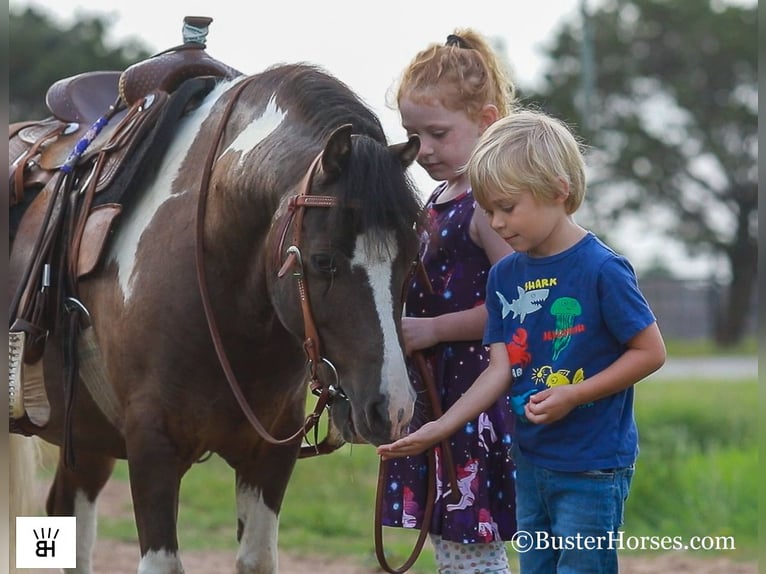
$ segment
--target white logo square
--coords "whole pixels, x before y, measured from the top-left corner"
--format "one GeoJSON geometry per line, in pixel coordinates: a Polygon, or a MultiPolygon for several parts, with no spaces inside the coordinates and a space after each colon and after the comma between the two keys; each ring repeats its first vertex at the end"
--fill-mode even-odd
{"type": "Polygon", "coordinates": [[[16,567],[20,569],[27,568],[76,568],[76,517],[56,517],[21,516],[16,518],[16,567]]]}

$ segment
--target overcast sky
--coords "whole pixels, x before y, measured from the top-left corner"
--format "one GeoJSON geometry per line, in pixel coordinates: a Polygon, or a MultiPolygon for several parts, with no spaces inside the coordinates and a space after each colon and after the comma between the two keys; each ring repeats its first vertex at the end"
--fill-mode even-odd
{"type": "MultiPolygon", "coordinates": [[[[181,3],[153,0],[9,0],[12,7],[31,4],[49,11],[68,23],[80,12],[103,14],[113,23],[111,29],[117,38],[135,37],[152,50],[160,51],[180,43],[183,16],[202,15],[212,17],[207,46],[209,54],[246,73],[255,73],[275,63],[305,61],[320,65],[346,83],[364,99],[380,117],[390,139],[395,142],[405,138],[397,112],[386,107],[386,93],[411,58],[431,42],[443,42],[456,27],[472,27],[489,38],[499,37],[504,39],[513,76],[520,85],[532,85],[541,70],[543,48],[561,21],[579,17],[579,0],[536,0],[532,2],[485,0],[459,2],[454,0],[422,1],[418,0],[374,2],[343,0],[316,2],[304,0],[277,0],[260,9],[258,3],[247,4],[241,0],[185,0],[181,3]]],[[[416,180],[431,188],[431,182],[421,171],[416,180]]]]}
{"type": "MultiPolygon", "coordinates": [[[[431,42],[443,42],[456,27],[472,27],[489,38],[502,38],[506,47],[506,54],[515,82],[522,87],[535,85],[544,66],[544,50],[553,41],[556,30],[565,22],[580,19],[580,4],[585,1],[591,9],[603,0],[390,0],[374,2],[355,0],[330,0],[323,2],[304,0],[276,0],[266,4],[236,0],[184,0],[179,2],[159,0],[9,0],[10,8],[33,5],[46,10],[68,24],[80,13],[106,15],[116,40],[134,37],[155,52],[180,44],[183,17],[189,15],[213,17],[206,46],[209,54],[246,73],[255,73],[275,63],[305,61],[320,65],[350,86],[380,117],[390,141],[403,141],[406,135],[400,126],[398,112],[387,107],[386,94],[412,57],[431,42]]],[[[614,246],[629,256],[639,268],[650,263],[652,253],[669,250],[667,243],[655,243],[643,233],[628,233],[633,238],[624,245],[614,246]]],[[[429,193],[435,183],[416,165],[411,172],[422,193],[429,193]]],[[[705,275],[704,267],[690,265],[686,275],[705,275]]]]}

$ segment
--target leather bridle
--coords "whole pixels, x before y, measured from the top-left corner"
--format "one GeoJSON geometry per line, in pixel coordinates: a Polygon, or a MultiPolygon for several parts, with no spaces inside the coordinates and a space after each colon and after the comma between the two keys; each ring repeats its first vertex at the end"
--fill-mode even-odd
{"type": "Polygon", "coordinates": [[[332,363],[321,355],[320,337],[313,316],[300,248],[304,214],[307,207],[333,207],[337,205],[337,198],[333,196],[310,195],[310,191],[314,177],[321,162],[321,152],[312,162],[299,187],[300,193],[291,197],[288,202],[287,213],[283,216],[277,249],[275,255],[278,262],[282,254],[288,229],[292,222],[292,244],[286,249],[287,257],[277,273],[278,278],[283,278],[289,269],[294,269],[292,275],[296,278],[301,305],[304,327],[304,338],[303,347],[307,357],[310,377],[310,390],[321,399],[332,398],[340,393],[337,371],[332,363]],[[318,375],[319,364],[326,364],[335,375],[337,385],[322,385],[318,375]]]}
{"type": "MultiPolygon", "coordinates": [[[[288,437],[279,439],[271,435],[257,418],[243,393],[226,353],[208,290],[204,260],[204,226],[207,200],[212,169],[219,149],[227,121],[239,96],[253,78],[248,78],[237,85],[223,112],[206,159],[200,183],[197,210],[195,256],[197,275],[201,300],[213,345],[229,385],[243,413],[253,427],[264,440],[275,445],[283,445],[297,442],[307,435],[312,428],[317,432],[319,418],[334,396],[341,395],[336,369],[330,361],[321,356],[319,336],[313,319],[300,250],[301,230],[305,209],[309,207],[334,207],[338,202],[333,196],[316,196],[310,194],[313,180],[321,161],[321,153],[314,159],[299,186],[299,193],[289,199],[287,212],[282,218],[277,256],[281,254],[288,228],[293,225],[293,244],[287,249],[287,258],[278,271],[278,277],[283,277],[289,269],[295,267],[304,322],[305,337],[303,345],[308,361],[311,391],[319,397],[315,408],[305,419],[301,427],[288,437]],[[324,386],[318,375],[319,364],[326,364],[335,375],[335,384],[324,386]]],[[[341,445],[317,445],[302,447],[300,453],[302,457],[330,452],[341,445]]]]}
{"type": "MultiPolygon", "coordinates": [[[[286,257],[277,274],[282,279],[291,268],[297,280],[304,325],[304,338],[303,347],[306,354],[310,377],[310,388],[318,398],[315,408],[305,419],[301,428],[287,438],[277,439],[264,428],[251,409],[234,374],[224,348],[208,292],[204,261],[204,220],[211,173],[224,131],[226,122],[239,96],[250,80],[243,80],[236,88],[224,111],[205,164],[200,184],[196,228],[196,267],[201,298],[212,342],[230,387],[243,413],[254,428],[265,441],[277,445],[289,444],[306,437],[313,427],[316,436],[321,413],[337,395],[347,400],[341,389],[337,371],[332,363],[321,355],[320,338],[313,317],[300,248],[303,219],[306,209],[312,207],[328,208],[337,206],[337,199],[333,196],[311,195],[312,183],[321,163],[322,153],[315,157],[298,187],[299,192],[288,200],[286,213],[282,216],[278,229],[279,240],[275,254],[276,267],[280,261],[289,229],[292,225],[292,244],[286,249],[286,257]],[[318,373],[319,364],[326,364],[335,377],[335,384],[323,385],[318,373]]],[[[420,553],[429,529],[435,501],[435,481],[436,465],[433,448],[429,452],[430,469],[426,509],[419,535],[411,554],[400,568],[390,566],[385,557],[381,527],[383,471],[382,464],[379,468],[375,515],[375,551],[380,565],[387,573],[400,574],[412,566],[420,553]]],[[[427,388],[435,419],[442,414],[432,375],[421,352],[416,352],[413,358],[427,388]]],[[[315,440],[313,445],[300,447],[299,458],[330,453],[342,446],[325,440],[321,442],[315,440]]],[[[454,496],[458,492],[448,439],[441,446],[454,496]]],[[[419,260],[413,266],[411,272],[419,272],[427,278],[419,260]]],[[[405,281],[403,289],[410,283],[405,281]]]]}

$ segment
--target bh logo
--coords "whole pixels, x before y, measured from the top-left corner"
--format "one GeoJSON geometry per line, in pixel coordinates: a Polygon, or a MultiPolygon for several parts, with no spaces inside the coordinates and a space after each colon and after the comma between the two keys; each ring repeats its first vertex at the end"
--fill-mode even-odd
{"type": "Polygon", "coordinates": [[[36,544],[36,551],[35,553],[37,557],[46,558],[48,557],[55,558],[55,540],[61,530],[57,529],[53,533],[51,528],[47,528],[47,535],[44,528],[40,528],[39,531],[33,529],[33,533],[37,541],[36,544]]]}
{"type": "Polygon", "coordinates": [[[20,569],[25,568],[76,568],[76,517],[16,517],[16,567],[20,569]]]}

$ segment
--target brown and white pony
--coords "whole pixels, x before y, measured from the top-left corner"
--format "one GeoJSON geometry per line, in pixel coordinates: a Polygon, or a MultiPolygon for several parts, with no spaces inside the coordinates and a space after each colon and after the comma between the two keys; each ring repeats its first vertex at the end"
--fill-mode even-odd
{"type": "MultiPolygon", "coordinates": [[[[292,436],[304,424],[307,381],[306,338],[319,345],[320,354],[308,364],[339,393],[330,408],[332,425],[345,441],[378,444],[400,437],[411,419],[415,398],[408,379],[401,343],[402,289],[417,253],[417,228],[423,209],[405,170],[418,153],[418,139],[389,147],[378,119],[344,84],[311,65],[276,66],[258,75],[222,81],[183,119],[156,171],[144,178],[145,189],[131,190],[132,199],[118,221],[100,267],[78,285],[79,299],[88,311],[105,373],[98,398],[78,379],[71,425],[72,469],[60,459],[47,502],[48,514],[77,516],[78,572],[88,574],[95,537],[96,501],[117,459],[127,459],[141,555],[138,573],[175,574],[183,572],[177,536],[179,488],[183,475],[208,452],[218,453],[235,471],[239,550],[236,557],[237,573],[277,573],[277,530],[280,507],[299,452],[300,440],[277,444],[267,441],[244,414],[221,365],[226,362],[252,413],[274,440],[292,436]],[[326,206],[308,203],[300,216],[291,217],[305,192],[325,199],[326,206]],[[195,229],[201,217],[203,281],[199,281],[195,229]],[[218,334],[212,337],[204,302],[218,334]]],[[[50,422],[34,434],[51,443],[62,446],[66,429],[62,383],[61,333],[51,332],[43,359],[45,386],[51,406],[50,422]]],[[[11,461],[12,473],[23,466],[11,461]]]]}

